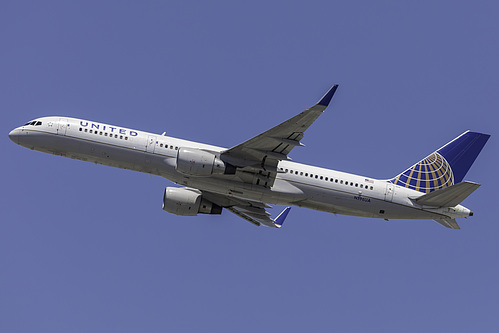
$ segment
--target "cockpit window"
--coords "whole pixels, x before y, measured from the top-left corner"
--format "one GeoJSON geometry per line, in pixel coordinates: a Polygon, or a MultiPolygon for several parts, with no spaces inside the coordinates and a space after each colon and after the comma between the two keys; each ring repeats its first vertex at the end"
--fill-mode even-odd
{"type": "Polygon", "coordinates": [[[27,123],[23,126],[38,126],[42,125],[42,122],[40,121],[32,121],[27,123]]]}

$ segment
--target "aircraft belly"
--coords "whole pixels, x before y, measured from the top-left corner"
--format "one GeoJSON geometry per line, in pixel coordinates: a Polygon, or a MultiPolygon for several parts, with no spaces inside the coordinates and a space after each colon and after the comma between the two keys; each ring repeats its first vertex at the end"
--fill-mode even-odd
{"type": "Polygon", "coordinates": [[[296,185],[304,192],[307,199],[302,201],[291,203],[298,206],[311,209],[338,214],[354,216],[379,218],[390,219],[432,219],[440,217],[440,215],[419,209],[410,205],[406,205],[395,202],[390,202],[378,197],[380,194],[374,192],[369,195],[348,192],[326,187],[315,186],[308,184],[300,183],[296,185]]]}
{"type": "Polygon", "coordinates": [[[142,151],[130,149],[118,146],[86,140],[82,140],[79,138],[40,132],[31,132],[23,143],[24,146],[43,152],[79,160],[106,165],[126,169],[145,172],[141,165],[144,163],[138,163],[142,159],[144,154],[142,151]]]}
{"type": "Polygon", "coordinates": [[[136,168],[141,165],[139,163],[140,157],[143,153],[139,151],[135,151],[121,147],[94,142],[83,141],[71,138],[65,138],[66,157],[72,158],[119,168],[139,171],[141,170],[136,168]]]}
{"type": "Polygon", "coordinates": [[[297,186],[304,192],[307,199],[296,203],[297,206],[323,211],[338,214],[359,216],[374,217],[375,214],[375,210],[373,206],[373,198],[365,196],[356,195],[330,187],[319,186],[311,184],[301,183],[297,183],[297,186]]]}
{"type": "Polygon", "coordinates": [[[32,149],[43,152],[57,155],[66,150],[64,141],[63,136],[59,136],[54,133],[50,133],[41,131],[24,130],[22,136],[19,137],[19,144],[27,148],[32,149]]]}
{"type": "Polygon", "coordinates": [[[222,195],[233,197],[238,197],[256,201],[262,201],[262,193],[254,190],[249,186],[241,186],[232,182],[221,180],[216,180],[211,178],[191,177],[182,177],[176,180],[174,177],[169,176],[165,177],[172,181],[180,185],[188,187],[193,187],[205,191],[211,192],[222,195]]]}

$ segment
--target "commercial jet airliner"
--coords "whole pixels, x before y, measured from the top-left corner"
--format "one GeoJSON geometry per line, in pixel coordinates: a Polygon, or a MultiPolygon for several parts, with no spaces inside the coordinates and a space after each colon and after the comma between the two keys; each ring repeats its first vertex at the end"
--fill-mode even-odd
{"type": "Polygon", "coordinates": [[[163,210],[177,215],[192,216],[200,214],[220,214],[224,208],[257,226],[281,227],[291,208],[285,208],[274,220],[266,210],[272,204],[303,207],[338,214],[385,219],[431,219],[448,228],[459,229],[456,218],[472,216],[473,212],[459,204],[481,185],[463,179],[490,136],[486,134],[467,131],[393,178],[383,180],[292,162],[288,155],[294,147],[303,146],[301,142],[305,131],[326,109],[337,89],[336,84],[320,100],[317,104],[282,123],[232,148],[225,148],[92,121],[60,116],[41,117],[11,131],[8,136],[15,143],[30,149],[79,160],[157,175],[168,179],[182,187],[166,187],[163,198],[163,210]]]}

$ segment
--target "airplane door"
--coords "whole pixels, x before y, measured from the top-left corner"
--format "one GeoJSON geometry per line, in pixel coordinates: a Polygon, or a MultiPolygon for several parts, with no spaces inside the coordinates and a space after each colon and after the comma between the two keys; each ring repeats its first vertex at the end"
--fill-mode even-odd
{"type": "Polygon", "coordinates": [[[57,128],[57,134],[60,135],[66,135],[66,131],[68,126],[68,122],[66,118],[60,118],[56,128],[57,128]]]}
{"type": "Polygon", "coordinates": [[[154,153],[155,148],[156,144],[156,136],[148,136],[146,147],[146,152],[153,153],[154,153]]]}
{"type": "Polygon", "coordinates": [[[391,201],[393,200],[394,190],[394,184],[389,183],[386,185],[385,200],[386,201],[392,202],[391,201]]]}

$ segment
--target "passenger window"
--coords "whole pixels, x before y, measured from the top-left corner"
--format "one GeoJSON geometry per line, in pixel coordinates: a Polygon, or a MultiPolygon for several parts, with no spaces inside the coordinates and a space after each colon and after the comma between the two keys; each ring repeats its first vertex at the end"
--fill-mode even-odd
{"type": "Polygon", "coordinates": [[[99,132],[99,135],[103,135],[103,132],[99,132]]]}
{"type": "Polygon", "coordinates": [[[116,134],[113,136],[116,138],[118,138],[118,135],[116,134]]]}
{"type": "Polygon", "coordinates": [[[355,187],[358,187],[358,183],[357,184],[356,182],[355,187]]]}
{"type": "Polygon", "coordinates": [[[82,131],[82,128],[80,126],[79,131],[82,131]]]}
{"type": "Polygon", "coordinates": [[[373,186],[372,187],[371,185],[370,190],[373,190],[373,186]]]}
{"type": "Polygon", "coordinates": [[[123,139],[123,137],[124,136],[120,135],[120,139],[123,139]]]}
{"type": "Polygon", "coordinates": [[[161,143],[160,145],[161,149],[163,147],[163,143],[161,143]]]}
{"type": "Polygon", "coordinates": [[[89,133],[93,133],[93,130],[90,130],[89,133]]]}
{"type": "Polygon", "coordinates": [[[88,132],[88,129],[83,130],[86,132],[88,132]]]}
{"type": "Polygon", "coordinates": [[[325,177],[325,181],[328,181],[328,177],[325,177]]]}
{"type": "Polygon", "coordinates": [[[323,176],[320,176],[320,180],[323,180],[323,176]]]}
{"type": "Polygon", "coordinates": [[[178,150],[178,147],[175,147],[175,150],[178,150]]]}
{"type": "Polygon", "coordinates": [[[343,184],[343,180],[342,181],[341,179],[340,184],[343,184]]]}
{"type": "Polygon", "coordinates": [[[300,175],[303,176],[303,172],[300,172],[300,175]]]}
{"type": "Polygon", "coordinates": [[[315,175],[315,178],[318,179],[318,175],[315,175]]]}
{"type": "Polygon", "coordinates": [[[295,174],[298,175],[298,171],[295,171],[295,174]]]}
{"type": "Polygon", "coordinates": [[[128,140],[128,137],[125,137],[125,140],[128,140]]]}
{"type": "Polygon", "coordinates": [[[360,184],[360,188],[363,188],[363,186],[364,185],[360,184]]]}
{"type": "Polygon", "coordinates": [[[335,183],[338,183],[338,179],[335,179],[335,183]]]}
{"type": "Polygon", "coordinates": [[[108,136],[108,133],[106,132],[105,131],[104,136],[108,136]]]}

